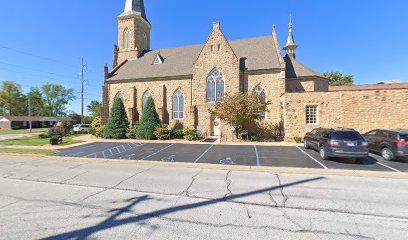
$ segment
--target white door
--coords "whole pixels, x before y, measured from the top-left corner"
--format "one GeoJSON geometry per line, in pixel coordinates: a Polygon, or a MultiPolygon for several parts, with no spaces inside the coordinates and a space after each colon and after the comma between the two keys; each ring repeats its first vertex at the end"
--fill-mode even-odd
{"type": "Polygon", "coordinates": [[[218,118],[220,117],[216,117],[214,120],[213,124],[214,126],[214,136],[221,136],[221,120],[218,118]]]}

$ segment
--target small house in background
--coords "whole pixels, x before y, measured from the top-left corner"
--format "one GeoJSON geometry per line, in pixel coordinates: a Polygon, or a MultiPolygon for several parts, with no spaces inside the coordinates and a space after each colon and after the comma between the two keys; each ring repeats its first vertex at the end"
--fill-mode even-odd
{"type": "MultiPolygon", "coordinates": [[[[0,129],[25,129],[29,128],[29,124],[30,118],[29,116],[0,116],[0,129]]],[[[31,117],[32,127],[33,128],[47,128],[52,127],[56,124],[60,122],[67,122],[74,123],[74,122],[71,118],[67,117],[31,117]]]]}

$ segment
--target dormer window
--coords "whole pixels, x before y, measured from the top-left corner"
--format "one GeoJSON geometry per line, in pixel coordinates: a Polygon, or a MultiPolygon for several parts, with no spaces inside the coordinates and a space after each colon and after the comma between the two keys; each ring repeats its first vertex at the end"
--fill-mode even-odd
{"type": "Polygon", "coordinates": [[[158,53],[157,53],[153,63],[154,65],[161,64],[164,62],[164,59],[161,55],[159,50],[158,53]]]}

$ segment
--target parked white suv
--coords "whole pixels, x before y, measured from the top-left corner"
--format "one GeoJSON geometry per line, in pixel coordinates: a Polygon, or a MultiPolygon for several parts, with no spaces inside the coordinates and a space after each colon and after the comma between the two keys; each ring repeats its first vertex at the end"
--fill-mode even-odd
{"type": "Polygon", "coordinates": [[[77,124],[79,125],[74,125],[73,130],[76,133],[89,133],[91,131],[92,127],[91,125],[87,124],[77,124]]]}

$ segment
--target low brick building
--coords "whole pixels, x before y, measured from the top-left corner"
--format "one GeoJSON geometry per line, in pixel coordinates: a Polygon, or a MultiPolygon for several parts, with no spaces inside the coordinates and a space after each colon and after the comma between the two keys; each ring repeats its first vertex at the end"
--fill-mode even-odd
{"type": "Polygon", "coordinates": [[[47,128],[52,127],[56,124],[60,122],[67,122],[72,123],[74,122],[71,118],[67,117],[41,117],[35,116],[31,117],[27,116],[0,116],[0,129],[28,129],[30,126],[30,122],[31,120],[32,127],[35,128],[47,128]]]}
{"type": "Polygon", "coordinates": [[[204,44],[184,47],[150,50],[150,31],[152,27],[147,18],[143,0],[126,0],[125,11],[117,18],[119,27],[119,44],[114,46],[114,62],[111,71],[105,65],[105,78],[103,90],[102,122],[106,123],[115,97],[120,97],[124,103],[130,122],[138,121],[142,114],[145,101],[151,95],[155,101],[157,109],[162,121],[173,127],[178,121],[185,127],[199,127],[202,132],[209,136],[223,136],[227,141],[230,134],[230,127],[215,116],[211,115],[208,110],[214,107],[215,102],[223,100],[225,95],[240,92],[248,94],[259,94],[272,103],[260,124],[268,127],[284,122],[286,139],[290,140],[297,136],[303,136],[306,131],[319,126],[352,127],[362,131],[379,127],[389,128],[393,127],[408,127],[401,116],[407,116],[408,106],[408,84],[392,85],[392,89],[387,85],[380,85],[373,87],[329,88],[328,79],[296,60],[296,52],[297,46],[293,38],[292,23],[290,23],[288,40],[284,48],[287,56],[282,56],[281,50],[274,25],[271,36],[230,41],[224,36],[219,23],[215,23],[208,39],[204,44]],[[384,113],[386,109],[400,110],[401,114],[384,113]]]}

